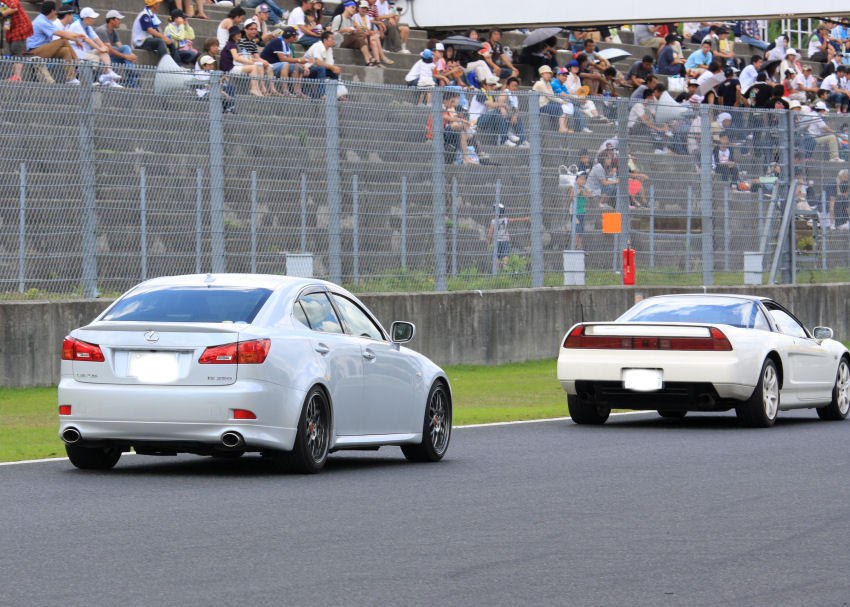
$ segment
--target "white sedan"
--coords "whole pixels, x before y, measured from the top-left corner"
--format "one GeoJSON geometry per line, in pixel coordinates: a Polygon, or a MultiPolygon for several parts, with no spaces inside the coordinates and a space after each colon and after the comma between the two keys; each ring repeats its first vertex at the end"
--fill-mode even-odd
{"type": "Polygon", "coordinates": [[[822,420],[846,419],[850,405],[850,355],[828,327],[815,327],[811,334],[793,314],[771,299],[744,295],[697,295],[658,296],[641,301],[613,322],[582,322],[572,327],[563,340],[557,367],[558,378],[567,395],[571,419],[578,424],[604,424],[612,408],[654,410],[665,417],[683,417],[687,411],[723,411],[735,409],[740,421],[749,426],[762,427],[772,426],[780,409],[815,408],[822,420]]]}
{"type": "Polygon", "coordinates": [[[122,295],[90,324],[71,332],[64,340],[58,396],[61,435],[71,462],[79,468],[102,469],[114,467],[123,452],[133,447],[138,454],[171,455],[181,452],[228,457],[259,451],[285,467],[304,472],[319,472],[331,451],[346,449],[375,449],[384,445],[400,445],[406,458],[417,461],[440,461],[447,449],[453,424],[450,384],[444,372],[426,357],[400,345],[414,338],[415,328],[410,322],[394,322],[389,333],[357,298],[337,285],[319,280],[260,275],[210,274],[158,278],[146,281],[122,295]]]}

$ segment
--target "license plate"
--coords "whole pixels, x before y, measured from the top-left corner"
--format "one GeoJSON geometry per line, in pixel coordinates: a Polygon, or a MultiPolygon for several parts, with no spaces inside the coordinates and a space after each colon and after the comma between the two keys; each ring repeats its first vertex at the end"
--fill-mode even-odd
{"type": "Polygon", "coordinates": [[[169,383],[178,380],[179,370],[177,353],[165,352],[129,352],[128,375],[135,378],[144,383],[169,383]]]}
{"type": "Polygon", "coordinates": [[[623,369],[622,374],[622,380],[625,389],[644,392],[660,390],[662,387],[662,369],[623,369]]]}

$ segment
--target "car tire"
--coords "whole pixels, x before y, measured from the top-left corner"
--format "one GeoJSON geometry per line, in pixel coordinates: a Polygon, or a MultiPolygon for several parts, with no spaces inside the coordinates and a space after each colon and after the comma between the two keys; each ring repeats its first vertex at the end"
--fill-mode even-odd
{"type": "Polygon", "coordinates": [[[120,458],[122,453],[121,449],[114,447],[86,447],[78,445],[66,445],[65,448],[69,459],[72,464],[79,469],[94,470],[105,470],[113,468],[120,458]]]}
{"type": "Polygon", "coordinates": [[[759,377],[758,383],[751,397],[736,407],[737,417],[743,425],[750,427],[769,427],[773,425],[777,416],[780,402],[779,381],[776,365],[772,359],[768,358],[764,362],[759,377]]]}
{"type": "Polygon", "coordinates": [[[580,398],[578,395],[568,394],[567,398],[570,417],[575,424],[598,425],[604,424],[610,414],[610,407],[603,407],[598,405],[591,399],[580,398]]]}
{"type": "Polygon", "coordinates": [[[324,391],[316,385],[308,393],[303,404],[295,441],[292,451],[281,454],[277,459],[283,468],[304,474],[314,474],[320,472],[327,460],[330,439],[331,427],[330,407],[328,399],[324,391]]]}
{"type": "Polygon", "coordinates": [[[850,364],[845,356],[841,358],[836,375],[836,380],[832,394],[832,400],[830,404],[824,407],[817,408],[818,415],[821,419],[831,421],[837,421],[845,419],[850,411],[850,364]]]}
{"type": "Polygon", "coordinates": [[[660,416],[664,418],[679,419],[684,418],[688,412],[684,410],[658,409],[657,411],[660,416]]]}
{"type": "Polygon", "coordinates": [[[452,425],[452,404],[445,385],[441,382],[435,382],[430,389],[426,403],[422,432],[422,439],[420,443],[414,444],[401,445],[401,449],[404,455],[409,461],[420,462],[436,462],[441,460],[447,451],[451,437],[452,425]]]}

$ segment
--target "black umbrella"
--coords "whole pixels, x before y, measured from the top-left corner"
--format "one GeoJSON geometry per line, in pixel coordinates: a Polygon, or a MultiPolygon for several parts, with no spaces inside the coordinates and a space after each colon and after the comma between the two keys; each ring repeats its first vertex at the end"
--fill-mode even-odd
{"type": "Polygon", "coordinates": [[[477,51],[485,47],[482,43],[465,36],[455,35],[457,36],[451,36],[442,40],[443,45],[452,45],[456,51],[477,51]]]}
{"type": "Polygon", "coordinates": [[[551,27],[547,28],[539,28],[530,33],[521,44],[523,48],[535,45],[556,35],[561,32],[563,28],[557,27],[551,27]]]}

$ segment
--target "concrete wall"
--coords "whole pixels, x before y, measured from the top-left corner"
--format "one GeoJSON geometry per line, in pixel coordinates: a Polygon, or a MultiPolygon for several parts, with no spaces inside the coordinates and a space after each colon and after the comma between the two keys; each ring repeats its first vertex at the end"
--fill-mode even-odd
{"type": "MultiPolygon", "coordinates": [[[[695,288],[641,287],[556,288],[438,293],[412,293],[365,295],[361,298],[388,328],[393,320],[408,320],[417,324],[417,336],[410,345],[442,365],[463,364],[498,364],[555,357],[566,330],[575,322],[612,320],[630,307],[638,294],[644,297],[668,293],[694,292],[695,288]]],[[[0,304],[0,385],[8,387],[56,384],[58,380],[61,340],[71,329],[85,325],[110,303],[107,299],[53,302],[12,302],[0,304]]],[[[850,294],[850,284],[710,288],[707,292],[730,292],[758,294],[774,298],[790,309],[810,328],[816,325],[832,326],[838,339],[850,339],[847,305],[850,294]]]]}

